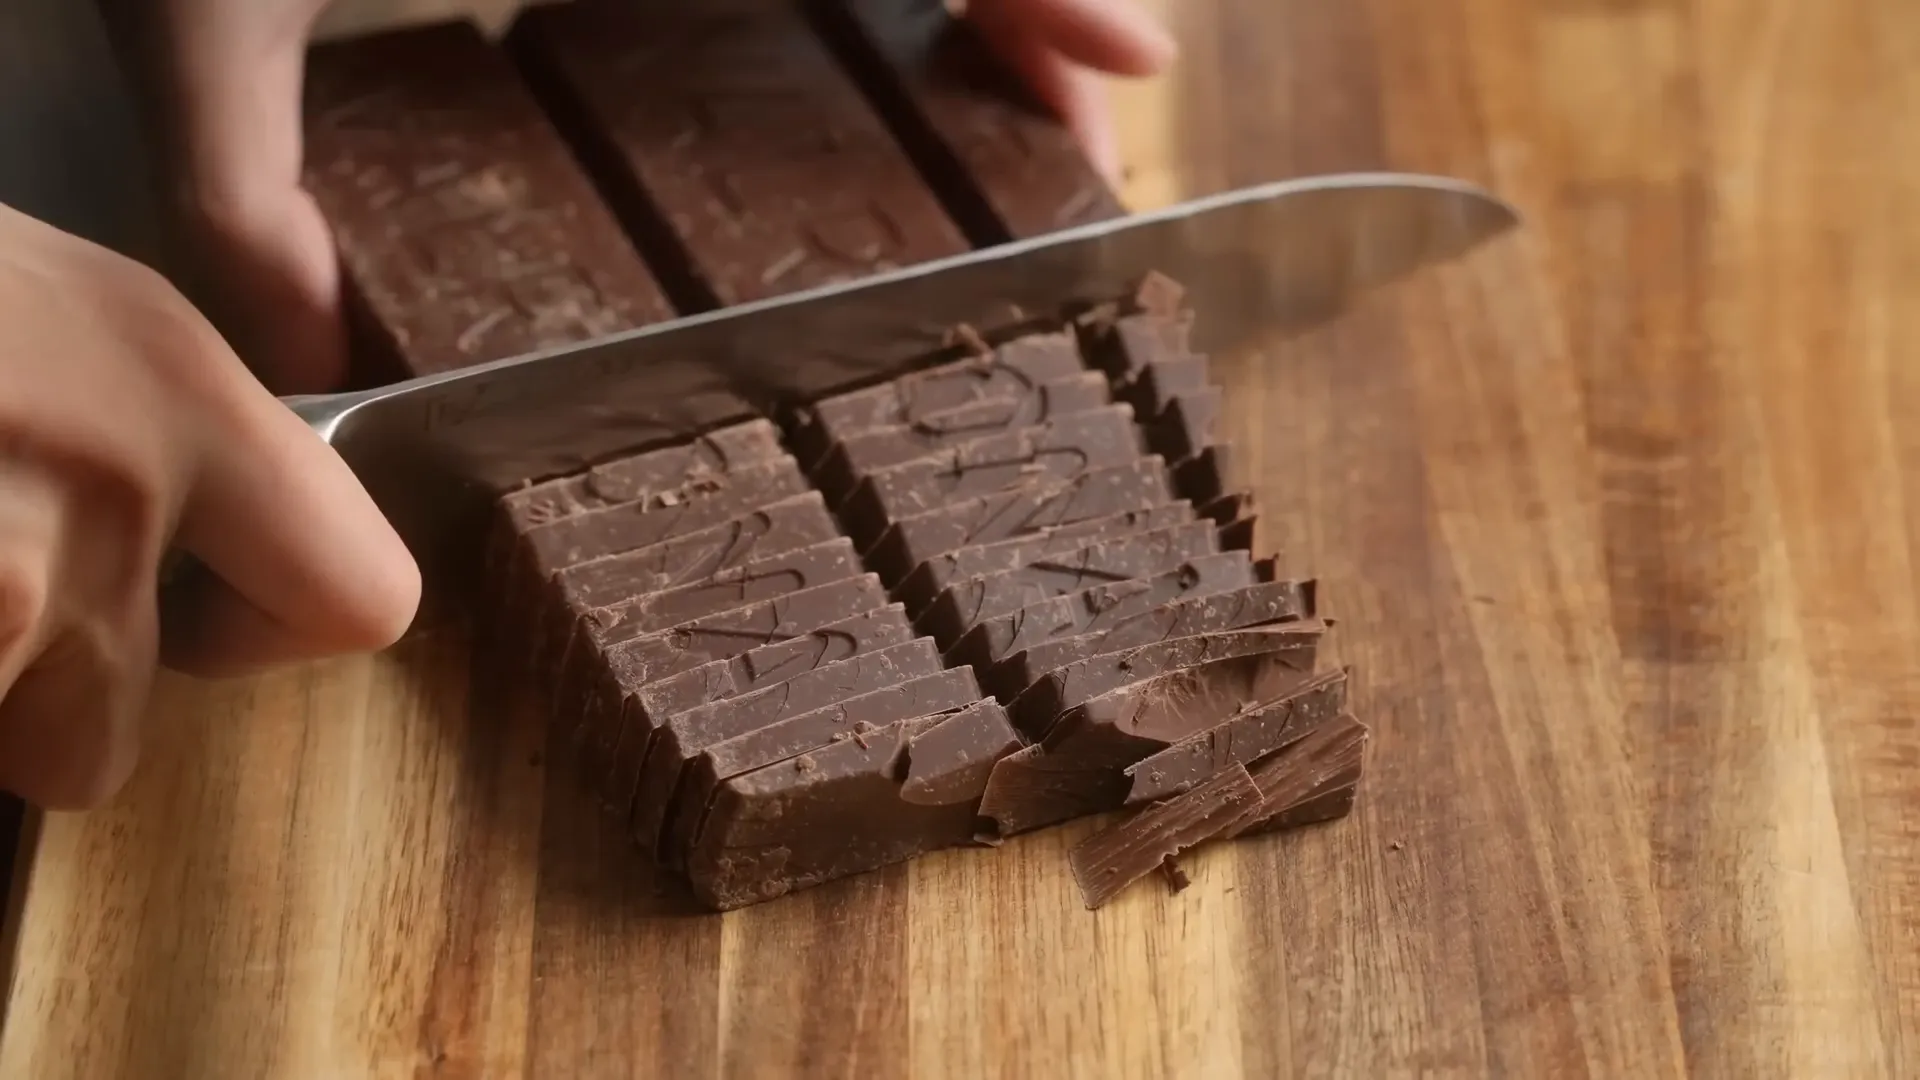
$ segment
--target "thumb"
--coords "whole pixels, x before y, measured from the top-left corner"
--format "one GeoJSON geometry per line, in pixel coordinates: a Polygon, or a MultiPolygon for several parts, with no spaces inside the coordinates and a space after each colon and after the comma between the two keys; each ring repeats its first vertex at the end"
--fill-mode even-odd
{"type": "Polygon", "coordinates": [[[420,576],[406,548],[341,459],[293,413],[243,375],[232,382],[221,408],[227,419],[208,440],[174,540],[203,565],[169,590],[163,613],[162,662],[199,675],[229,675],[296,660],[379,649],[398,639],[413,618],[420,595],[420,576]]]}

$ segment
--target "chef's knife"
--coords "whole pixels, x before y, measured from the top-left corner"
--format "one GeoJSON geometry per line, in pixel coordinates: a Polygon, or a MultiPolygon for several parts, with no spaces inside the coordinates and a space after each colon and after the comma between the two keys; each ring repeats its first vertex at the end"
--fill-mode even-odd
{"type": "Polygon", "coordinates": [[[692,316],[583,344],[353,393],[285,399],[346,460],[420,560],[430,581],[461,570],[478,548],[488,498],[503,487],[572,470],[619,452],[690,435],[713,425],[887,376],[934,352],[956,324],[990,329],[1018,318],[1122,297],[1152,270],[1186,285],[1199,308],[1195,346],[1213,353],[1322,322],[1368,288],[1459,255],[1518,223],[1514,209],[1483,190],[1446,178],[1393,174],[1348,174],[1272,183],[795,294],[692,316]]]}

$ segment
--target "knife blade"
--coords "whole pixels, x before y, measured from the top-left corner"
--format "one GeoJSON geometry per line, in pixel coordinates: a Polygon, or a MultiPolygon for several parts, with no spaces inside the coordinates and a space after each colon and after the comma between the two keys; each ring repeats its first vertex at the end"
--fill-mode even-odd
{"type": "Polygon", "coordinates": [[[1195,348],[1225,354],[1251,340],[1310,327],[1335,315],[1359,294],[1424,267],[1457,257],[1519,223],[1516,210],[1484,190],[1453,179],[1409,174],[1356,172],[1265,184],[812,290],[692,316],[579,345],[352,393],[282,399],[342,455],[433,579],[471,557],[488,500],[503,488],[584,467],[617,453],[690,436],[718,424],[887,377],[935,351],[953,326],[996,327],[1019,318],[1122,297],[1152,270],[1186,285],[1202,312],[1195,328],[1195,348]]]}

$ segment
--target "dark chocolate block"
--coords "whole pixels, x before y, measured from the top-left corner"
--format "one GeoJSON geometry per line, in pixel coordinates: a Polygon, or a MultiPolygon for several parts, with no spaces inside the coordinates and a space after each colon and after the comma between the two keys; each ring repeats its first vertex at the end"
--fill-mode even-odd
{"type": "Polygon", "coordinates": [[[948,663],[973,666],[987,691],[1009,702],[1026,684],[1004,685],[994,675],[1000,661],[1055,640],[1097,633],[1181,601],[1234,594],[1255,586],[1253,568],[1240,551],[1199,558],[1188,564],[1147,577],[1111,582],[1049,598],[991,618],[968,629],[945,654],[948,663]]]}
{"type": "MultiPolygon", "coordinates": [[[[1269,700],[1307,677],[1326,624],[1317,620],[1168,639],[1121,652],[1084,657],[1043,674],[1015,699],[1008,711],[1017,725],[1035,739],[1045,738],[1052,753],[1052,730],[1061,714],[1120,687],[1139,684],[1178,673],[1208,671],[1231,660],[1248,659],[1247,670],[1259,673],[1259,693],[1246,696],[1235,706],[1269,700]]],[[[1217,671],[1230,674],[1238,669],[1218,667],[1217,671]]],[[[1180,684],[1169,682],[1166,687],[1177,690],[1180,684]]]]}
{"type": "Polygon", "coordinates": [[[1173,485],[1182,497],[1197,505],[1205,505],[1218,500],[1231,493],[1229,486],[1233,472],[1230,446],[1216,443],[1193,457],[1177,463],[1173,469],[1173,485]]]}
{"type": "Polygon", "coordinates": [[[967,844],[972,839],[977,803],[994,762],[1019,742],[995,702],[982,701],[955,712],[904,720],[729,779],[714,794],[697,847],[687,855],[688,877],[696,895],[709,906],[725,910],[772,898],[793,890],[885,866],[933,850],[967,844]]]}
{"type": "Polygon", "coordinates": [[[1109,375],[1123,392],[1131,395],[1152,367],[1195,356],[1190,343],[1193,315],[1187,310],[1176,314],[1137,312],[1120,316],[1093,334],[1094,340],[1088,354],[1094,364],[1109,375]]]}
{"type": "Polygon", "coordinates": [[[1182,793],[1235,762],[1252,767],[1254,763],[1297,742],[1343,713],[1347,703],[1348,671],[1341,669],[1318,673],[1288,694],[1232,716],[1223,724],[1180,741],[1124,769],[1130,783],[1125,803],[1133,805],[1160,800],[1182,793]]]}
{"type": "Polygon", "coordinates": [[[981,435],[1005,429],[1004,413],[981,415],[982,401],[1032,397],[1040,385],[1086,373],[1075,337],[1067,331],[1020,336],[983,355],[967,357],[903,376],[889,382],[826,398],[814,404],[805,415],[806,426],[798,433],[804,452],[822,455],[831,444],[873,429],[903,425],[981,435]],[[984,426],[1000,418],[999,428],[984,426]]]}
{"type": "Polygon", "coordinates": [[[1153,420],[1148,435],[1148,445],[1168,461],[1183,461],[1196,456],[1215,443],[1223,404],[1222,390],[1215,385],[1176,396],[1153,420]]]}
{"type": "Polygon", "coordinates": [[[687,293],[724,306],[836,282],[963,252],[969,246],[865,100],[792,5],[761,0],[704,0],[695,4],[634,3],[627,0],[577,0],[529,9],[513,30],[511,42],[549,106],[597,170],[630,228],[686,260],[687,293]]]}
{"type": "Polygon", "coordinates": [[[1180,396],[1217,389],[1210,381],[1208,359],[1200,354],[1154,360],[1139,372],[1135,382],[1127,391],[1123,398],[1144,418],[1158,417],[1180,396]]]}
{"type": "Polygon", "coordinates": [[[1019,567],[1105,539],[1159,530],[1194,520],[1190,504],[1179,501],[1139,510],[1042,529],[1032,534],[954,550],[924,561],[895,588],[896,597],[906,604],[909,613],[917,616],[943,591],[959,580],[1019,567]]]}
{"type": "MultiPolygon", "coordinates": [[[[915,638],[899,605],[888,605],[845,618],[773,644],[763,645],[630,689],[621,705],[621,730],[655,731],[666,718],[707,704],[746,694],[842,660],[910,642],[915,638]]],[[[610,805],[632,790],[634,776],[620,772],[615,761],[606,760],[595,771],[601,779],[602,796],[610,805]]]]}
{"type": "Polygon", "coordinates": [[[910,679],[939,672],[942,666],[931,641],[922,639],[844,660],[802,674],[789,681],[728,700],[707,705],[662,719],[642,757],[631,819],[635,837],[643,847],[655,848],[682,766],[703,748],[799,714],[828,706],[853,696],[882,689],[910,679]]]}
{"type": "Polygon", "coordinates": [[[1222,834],[1224,838],[1275,831],[1344,815],[1352,806],[1353,794],[1361,777],[1370,731],[1350,714],[1341,714],[1249,770],[1262,797],[1258,806],[1247,811],[1222,834]]]}
{"type": "Polygon", "coordinates": [[[1038,531],[1044,528],[1142,510],[1171,501],[1164,464],[1157,456],[1147,456],[1121,466],[1087,472],[1064,482],[1015,489],[895,521],[868,555],[869,565],[890,584],[897,584],[925,560],[965,547],[990,543],[1038,531]]]}
{"type": "Polygon", "coordinates": [[[1134,882],[1160,869],[1166,860],[1219,835],[1262,803],[1261,792],[1246,768],[1235,763],[1180,798],[1146,808],[1134,816],[1085,839],[1070,851],[1070,862],[1088,909],[1098,909],[1134,882]]]}
{"type": "Polygon", "coordinates": [[[645,499],[579,514],[521,532],[517,563],[521,580],[543,580],[560,569],[593,559],[652,546],[679,535],[727,523],[737,517],[810,490],[793,459],[785,456],[732,472],[706,477],[677,491],[659,492],[645,499]]]}
{"type": "Polygon", "coordinates": [[[978,245],[984,246],[1123,215],[1125,211],[1063,124],[1048,114],[973,33],[937,2],[902,3],[897,0],[829,0],[812,4],[834,39],[932,185],[978,245]]]}
{"type": "Polygon", "coordinates": [[[673,314],[659,285],[620,229],[506,58],[470,24],[459,21],[321,45],[310,51],[305,76],[304,182],[334,233],[356,321],[374,337],[384,374],[418,376],[590,339],[660,320],[673,314]]]}
{"type": "MultiPolygon", "coordinates": [[[[1099,372],[1083,371],[1036,385],[1030,392],[986,397],[939,413],[930,421],[892,424],[858,431],[822,450],[806,451],[816,463],[811,472],[816,484],[832,499],[844,499],[863,475],[978,438],[1037,425],[1109,406],[1112,400],[1107,380],[1099,372]]],[[[802,429],[801,442],[826,438],[817,424],[802,429]]]]}
{"type": "MultiPolygon", "coordinates": [[[[897,721],[978,706],[982,700],[976,683],[965,670],[944,670],[849,698],[837,704],[792,717],[707,747],[681,770],[660,842],[667,858],[677,865],[700,844],[714,791],[727,779],[847,740],[861,741],[875,730],[897,721]]],[[[1010,743],[995,758],[1019,746],[1019,738],[1007,727],[1010,743]]],[[[1004,713],[996,704],[993,711],[1005,724],[1004,713]]],[[[817,824],[809,821],[803,826],[810,832],[817,824]]]]}
{"type": "Polygon", "coordinates": [[[888,604],[877,577],[869,574],[727,611],[666,631],[616,645],[606,651],[601,669],[591,672],[583,689],[561,688],[561,711],[574,708],[581,714],[587,749],[602,761],[611,760],[617,776],[635,777],[647,739],[644,731],[635,739],[629,721],[637,711],[626,708],[626,699],[633,690],[715,660],[728,658],[888,604]]]}
{"type": "Polygon", "coordinates": [[[1087,632],[1034,643],[1013,642],[1007,647],[1020,649],[1007,655],[983,681],[988,690],[1010,699],[1048,672],[1085,657],[1107,655],[1177,638],[1242,629],[1292,620],[1313,620],[1316,616],[1316,582],[1267,582],[1227,592],[1182,599],[1146,612],[1126,614],[1107,623],[1089,626],[1087,632]]]}
{"type": "Polygon", "coordinates": [[[869,473],[838,512],[856,538],[870,543],[893,520],[1044,479],[1063,480],[1090,470],[1118,465],[1141,455],[1140,435],[1133,425],[1133,412],[1122,405],[1061,418],[1053,423],[971,440],[939,452],[869,473]]]}
{"type": "MultiPolygon", "coordinates": [[[[1186,566],[1197,582],[1203,575],[1226,589],[1253,583],[1252,563],[1243,552],[1220,558],[1214,532],[1207,524],[1197,522],[1160,531],[1106,540],[1014,569],[957,582],[942,593],[916,622],[917,629],[934,637],[944,648],[951,648],[972,627],[985,620],[1020,610],[1029,604],[1103,585],[1148,578],[1186,566]]],[[[1108,600],[1111,592],[1095,599],[1108,600]]]]}

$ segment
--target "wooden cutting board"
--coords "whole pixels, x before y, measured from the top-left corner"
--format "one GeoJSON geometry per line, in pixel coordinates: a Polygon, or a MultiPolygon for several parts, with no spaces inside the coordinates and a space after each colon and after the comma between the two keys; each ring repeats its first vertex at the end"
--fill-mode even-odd
{"type": "Polygon", "coordinates": [[[10,915],[13,953],[0,1076],[1293,1076],[1907,1076],[1920,1060],[1920,578],[1920,307],[1920,10],[1901,0],[1553,0],[1190,0],[1167,5],[1187,51],[1176,78],[1120,92],[1131,202],[1138,207],[1283,174],[1378,166],[1446,171],[1487,183],[1523,204],[1530,229],[1467,262],[1374,297],[1335,326],[1218,365],[1264,511],[1262,546],[1320,575],[1374,740],[1368,785],[1348,821],[1201,853],[1184,894],[1143,886],[1097,914],[1081,910],[1064,857],[1085,822],[981,852],[943,854],[722,917],[672,916],[556,770],[548,784],[540,722],[451,630],[393,651],[224,686],[162,681],[141,773],[110,808],[38,821],[10,915]]]}

